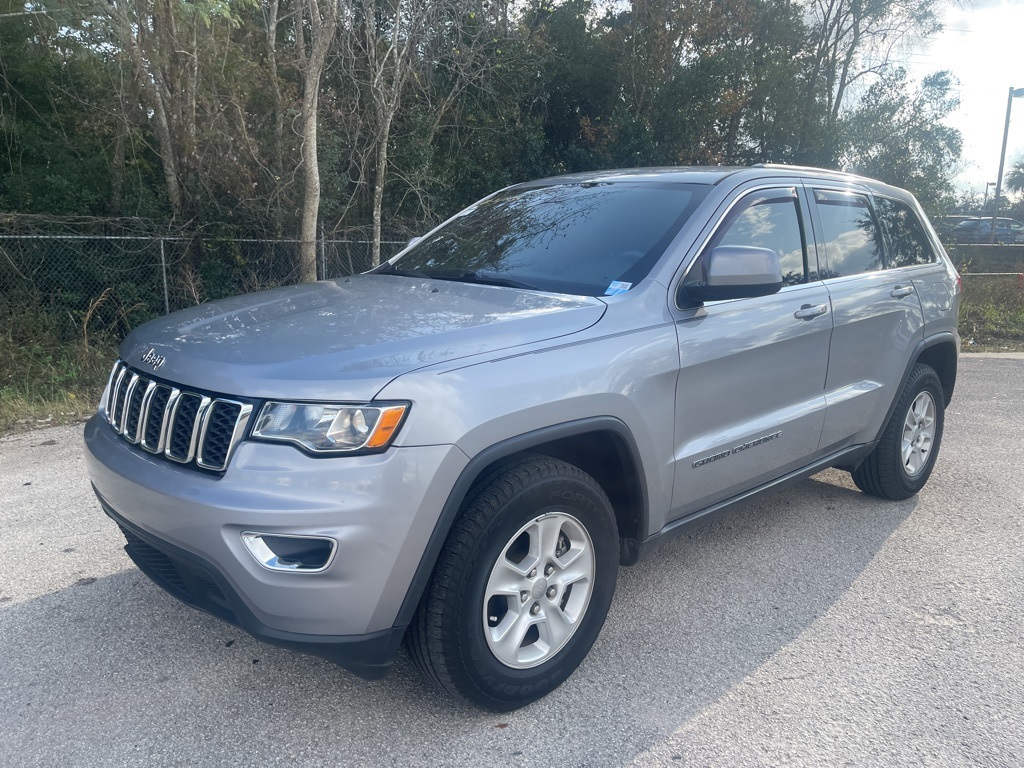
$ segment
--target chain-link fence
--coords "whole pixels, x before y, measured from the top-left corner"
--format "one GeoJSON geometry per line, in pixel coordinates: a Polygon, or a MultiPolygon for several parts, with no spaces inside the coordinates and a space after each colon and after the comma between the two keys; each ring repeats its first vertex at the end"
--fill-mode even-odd
{"type": "MultiPolygon", "coordinates": [[[[24,235],[0,234],[0,303],[7,314],[40,313],[48,315],[68,336],[110,331],[119,334],[155,316],[216,298],[291,284],[298,282],[300,241],[158,236],[67,235],[24,235]]],[[[363,272],[372,266],[372,241],[364,237],[324,237],[317,242],[317,273],[321,279],[363,272]]],[[[404,245],[404,241],[389,239],[381,242],[381,259],[387,259],[404,245]]]]}
{"type": "MultiPolygon", "coordinates": [[[[48,334],[79,341],[102,333],[117,337],[150,318],[209,300],[298,282],[300,241],[296,239],[271,240],[200,236],[124,234],[47,234],[23,230],[0,232],[0,319],[11,341],[48,334]]],[[[1024,343],[1024,248],[1008,246],[976,246],[951,250],[964,279],[964,307],[960,318],[966,341],[976,339],[986,345],[1008,339],[1018,346],[1024,343]]],[[[372,267],[372,242],[362,230],[321,237],[316,244],[318,278],[329,278],[362,272],[372,267]]],[[[382,241],[380,259],[389,258],[403,246],[406,240],[392,237],[382,241]]]]}

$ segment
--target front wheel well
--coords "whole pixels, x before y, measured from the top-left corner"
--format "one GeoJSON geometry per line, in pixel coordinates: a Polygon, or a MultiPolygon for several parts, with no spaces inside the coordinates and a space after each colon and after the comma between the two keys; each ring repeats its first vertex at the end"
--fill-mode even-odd
{"type": "MultiPolygon", "coordinates": [[[[601,486],[612,505],[615,515],[619,538],[638,540],[645,535],[643,527],[645,505],[643,488],[640,470],[626,441],[616,432],[609,430],[599,430],[567,436],[534,445],[516,454],[501,457],[500,461],[505,461],[518,455],[539,454],[558,459],[575,466],[587,473],[601,486]]],[[[483,476],[487,470],[478,475],[483,476]]]]}

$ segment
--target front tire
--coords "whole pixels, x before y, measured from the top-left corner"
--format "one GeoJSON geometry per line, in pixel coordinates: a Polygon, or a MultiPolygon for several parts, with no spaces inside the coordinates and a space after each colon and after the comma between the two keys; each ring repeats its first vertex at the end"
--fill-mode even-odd
{"type": "Polygon", "coordinates": [[[598,483],[579,468],[549,457],[529,456],[502,463],[479,480],[470,493],[441,553],[432,578],[406,637],[411,656],[428,678],[448,692],[493,711],[509,711],[541,698],[567,679],[587,655],[603,624],[613,596],[618,566],[617,528],[611,505],[598,483]]]}
{"type": "Polygon", "coordinates": [[[916,494],[926,483],[934,466],[941,443],[944,421],[944,393],[938,376],[930,366],[918,363],[912,371],[878,445],[862,464],[851,473],[856,486],[865,493],[890,500],[903,500],[916,494]]]}

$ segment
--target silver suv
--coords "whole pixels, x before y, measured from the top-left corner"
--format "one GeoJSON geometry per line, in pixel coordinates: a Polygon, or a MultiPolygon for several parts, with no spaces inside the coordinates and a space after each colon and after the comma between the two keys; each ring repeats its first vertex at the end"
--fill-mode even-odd
{"type": "Polygon", "coordinates": [[[487,709],[510,710],[545,695],[573,673],[595,641],[611,603],[619,565],[631,565],[660,542],[735,505],[831,466],[847,469],[864,493],[904,499],[922,489],[934,465],[957,372],[959,279],[916,201],[902,190],[853,176],[795,167],[637,169],[566,176],[509,187],[467,208],[370,273],[210,303],[148,323],[125,339],[98,412],[86,426],[89,470],[102,507],[121,528],[134,563],[168,592],[271,643],[326,657],[368,680],[387,673],[403,637],[414,660],[434,683],[487,709]]]}

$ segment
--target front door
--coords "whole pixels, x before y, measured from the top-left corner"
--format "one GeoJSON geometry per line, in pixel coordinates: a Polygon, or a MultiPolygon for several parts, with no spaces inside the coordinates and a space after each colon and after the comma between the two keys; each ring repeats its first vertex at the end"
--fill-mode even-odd
{"type": "Polygon", "coordinates": [[[817,455],[825,414],[825,382],[833,317],[828,291],[818,278],[814,251],[809,251],[804,207],[795,187],[752,190],[737,198],[703,248],[708,249],[721,245],[741,245],[770,248],[779,254],[785,282],[780,292],[768,296],[706,303],[702,308],[678,310],[676,326],[681,368],[676,391],[673,518],[681,518],[805,465],[817,455]]]}

